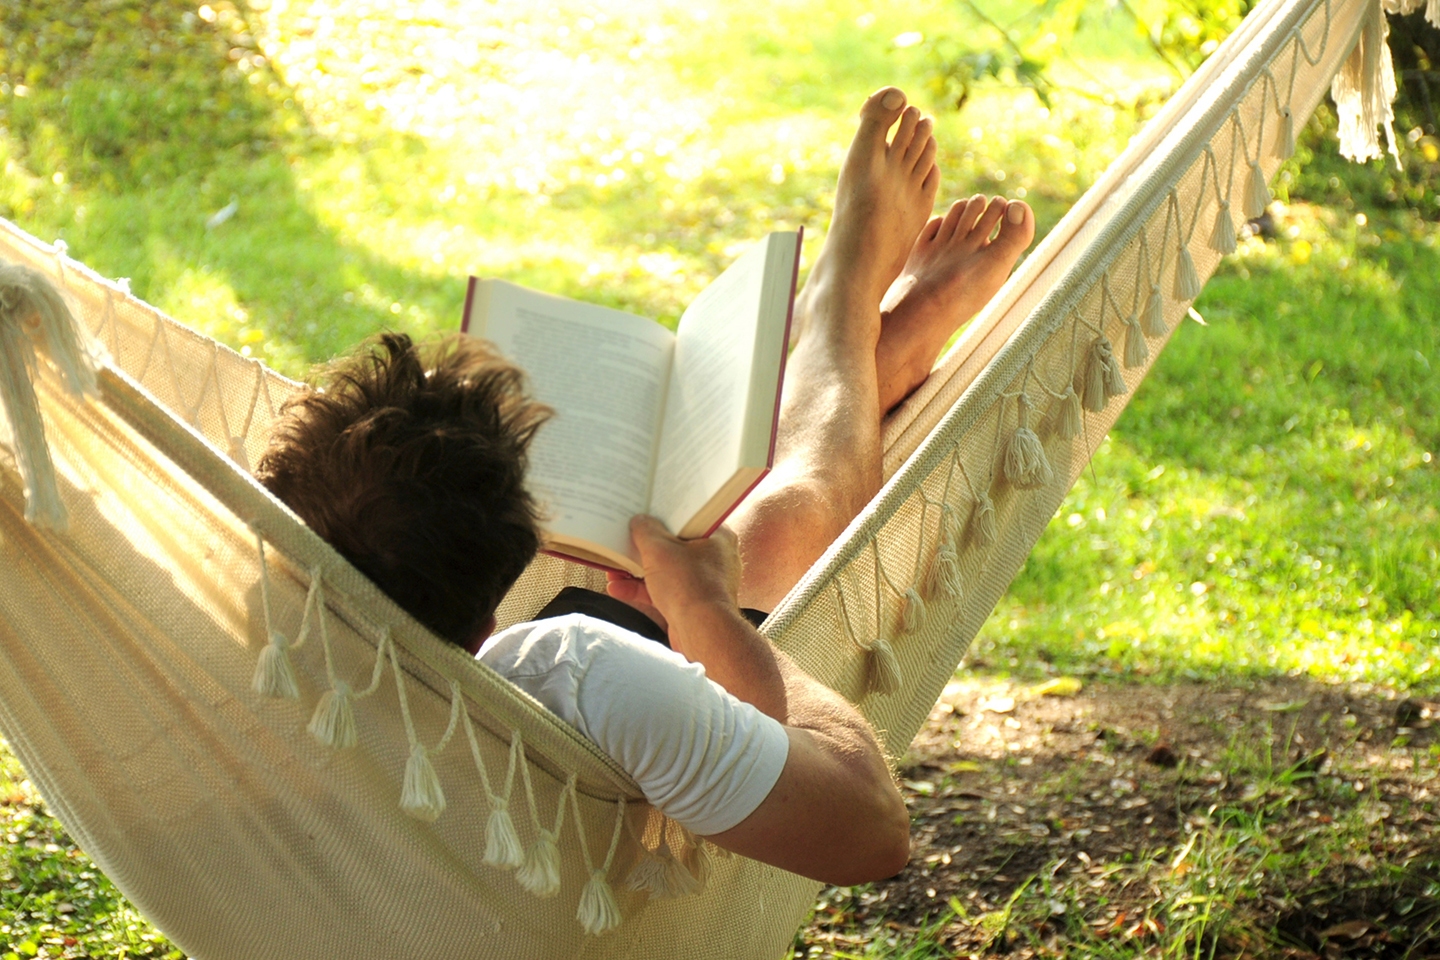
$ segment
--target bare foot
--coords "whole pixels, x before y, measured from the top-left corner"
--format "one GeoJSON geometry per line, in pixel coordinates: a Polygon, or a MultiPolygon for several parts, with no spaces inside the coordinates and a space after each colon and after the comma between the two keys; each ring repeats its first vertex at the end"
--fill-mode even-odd
{"type": "Polygon", "coordinates": [[[804,288],[796,299],[794,341],[808,324],[820,300],[838,296],[846,301],[846,306],[863,306],[873,311],[903,268],[919,231],[932,210],[939,182],[932,120],[922,117],[918,108],[905,106],[905,95],[892,86],[876,92],[862,105],[860,125],[840,170],[832,226],[804,288]],[[893,125],[896,130],[887,143],[887,133],[893,125]]]}
{"type": "Polygon", "coordinates": [[[1004,283],[1021,253],[1029,246],[1034,234],[1034,215],[1024,202],[978,196],[955,202],[943,217],[932,218],[920,233],[898,279],[887,294],[882,305],[882,332],[877,346],[876,361],[882,411],[889,412],[927,378],[939,354],[952,335],[984,306],[1004,283]]]}

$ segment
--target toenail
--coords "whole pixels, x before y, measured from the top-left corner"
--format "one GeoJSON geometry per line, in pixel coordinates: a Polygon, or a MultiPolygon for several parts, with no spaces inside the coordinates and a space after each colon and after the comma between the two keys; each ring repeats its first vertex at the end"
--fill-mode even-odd
{"type": "Polygon", "coordinates": [[[886,93],[882,100],[882,105],[888,109],[895,109],[901,106],[905,100],[903,93],[898,90],[892,89],[886,93]]]}
{"type": "Polygon", "coordinates": [[[1008,205],[1007,214],[1007,219],[1013,224],[1017,225],[1023,223],[1025,216],[1025,209],[1023,204],[1017,203],[1012,203],[1008,205]]]}

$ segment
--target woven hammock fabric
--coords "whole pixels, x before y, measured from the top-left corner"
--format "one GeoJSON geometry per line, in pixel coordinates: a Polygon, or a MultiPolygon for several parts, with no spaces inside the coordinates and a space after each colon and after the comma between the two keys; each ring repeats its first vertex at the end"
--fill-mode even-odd
{"type": "MultiPolygon", "coordinates": [[[[301,387],[170,320],[53,248],[3,223],[0,257],[44,270],[60,284],[107,361],[95,400],[72,397],[44,363],[35,384],[68,527],[54,531],[29,524],[17,459],[0,447],[0,728],[67,829],[128,897],[185,951],[212,960],[261,957],[777,957],[787,948],[819,885],[774,868],[716,851],[665,826],[614,762],[509,684],[417,625],[248,477],[283,402],[301,387]]],[[[886,431],[888,485],[769,619],[763,630],[812,674],[859,703],[894,756],[902,753],[988,614],[1255,205],[1298,129],[1343,65],[1354,151],[1372,144],[1385,119],[1382,0],[1267,0],[1183,88],[1039,247],[886,431]]],[[[542,556],[501,607],[501,626],[527,618],[565,584],[599,586],[595,572],[542,556]]]]}

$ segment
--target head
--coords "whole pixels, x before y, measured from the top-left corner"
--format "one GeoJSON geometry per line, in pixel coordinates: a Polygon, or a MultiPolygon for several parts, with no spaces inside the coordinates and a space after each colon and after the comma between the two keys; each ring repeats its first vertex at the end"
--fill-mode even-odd
{"type": "Polygon", "coordinates": [[[472,651],[493,628],[497,604],[537,552],[540,543],[537,506],[523,485],[528,445],[550,411],[525,397],[523,372],[498,355],[487,342],[456,334],[420,348],[406,335],[386,333],[324,371],[322,387],[289,402],[256,471],[256,478],[410,614],[442,637],[472,651]]]}

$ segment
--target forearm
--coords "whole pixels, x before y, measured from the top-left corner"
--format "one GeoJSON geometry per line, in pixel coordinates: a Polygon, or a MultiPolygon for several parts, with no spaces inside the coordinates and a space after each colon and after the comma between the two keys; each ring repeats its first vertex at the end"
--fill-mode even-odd
{"type": "Polygon", "coordinates": [[[734,829],[709,838],[724,847],[821,881],[843,885],[880,879],[898,873],[908,859],[910,818],[885,761],[883,751],[870,726],[852,705],[802,672],[780,653],[776,660],[785,679],[789,712],[790,755],[779,781],[759,809],[734,829]]]}

